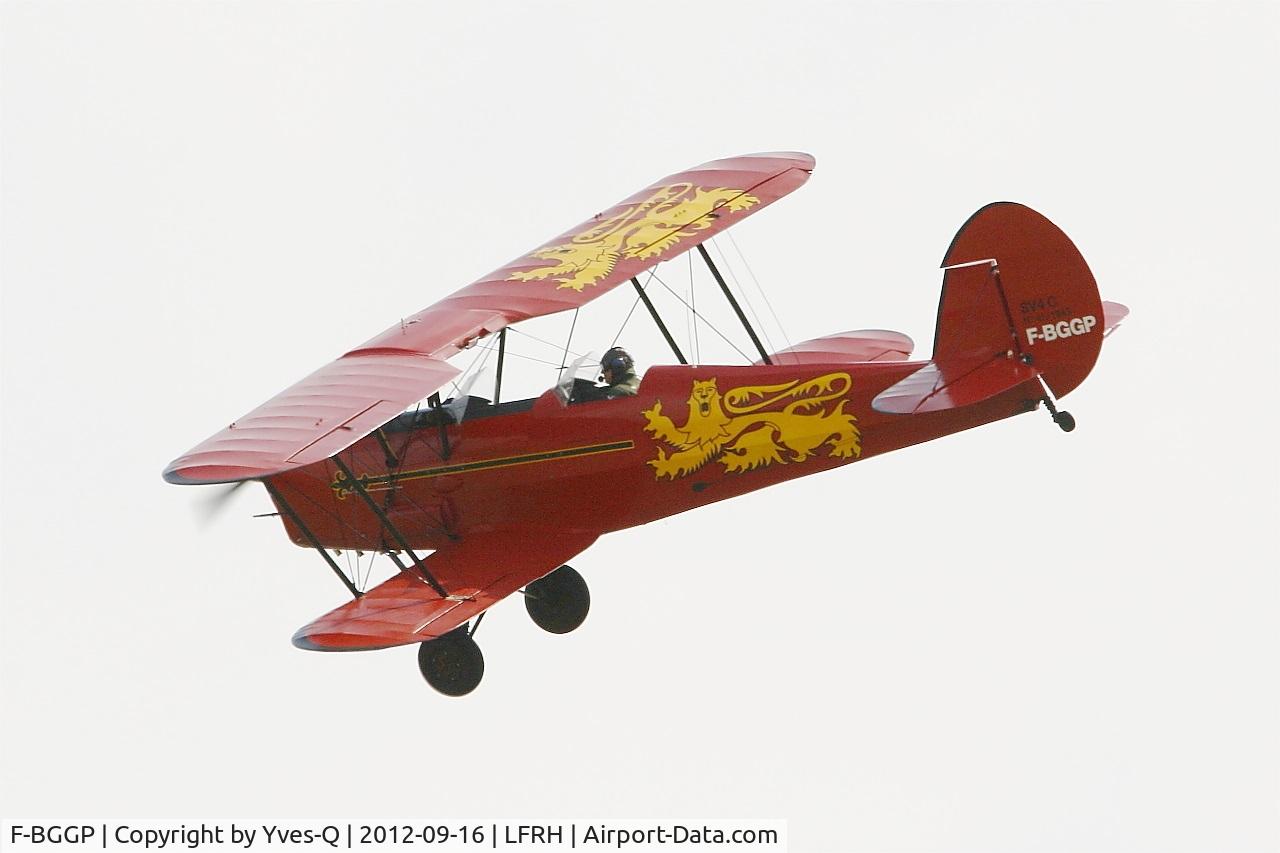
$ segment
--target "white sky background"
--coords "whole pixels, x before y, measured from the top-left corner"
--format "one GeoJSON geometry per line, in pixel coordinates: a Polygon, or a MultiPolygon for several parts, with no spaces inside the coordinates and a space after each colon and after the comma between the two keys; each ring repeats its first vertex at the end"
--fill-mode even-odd
{"type": "MultiPolygon", "coordinates": [[[[7,816],[787,817],[794,849],[1256,850],[1280,847],[1280,615],[1276,374],[1280,21],[1276,4],[1022,5],[543,4],[478,11],[460,4],[8,3],[3,6],[3,538],[0,616],[0,812],[7,816]],[[244,490],[213,526],[197,522],[201,490],[165,485],[158,474],[170,459],[326,360],[660,177],[716,157],[774,149],[807,149],[819,160],[812,182],[734,231],[793,341],[853,327],[899,328],[929,352],[944,249],[962,221],[986,201],[1011,198],[1039,209],[1075,239],[1108,297],[1133,308],[1085,385],[1065,402],[1081,425],[1067,437],[1040,412],[606,538],[574,562],[592,585],[593,613],[578,633],[543,635],[514,600],[499,605],[478,634],[489,671],[471,698],[446,701],[420,681],[412,648],[340,656],[295,651],[290,633],[346,597],[317,556],[287,544],[261,490],[244,490]]],[[[621,290],[585,313],[575,349],[604,349],[633,299],[621,290]]],[[[622,339],[645,365],[667,356],[641,315],[622,339]]]]}

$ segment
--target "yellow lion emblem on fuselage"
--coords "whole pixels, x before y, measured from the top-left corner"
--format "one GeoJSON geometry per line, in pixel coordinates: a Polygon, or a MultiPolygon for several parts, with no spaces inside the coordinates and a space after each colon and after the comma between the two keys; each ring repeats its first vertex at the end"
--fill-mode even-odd
{"type": "Polygon", "coordinates": [[[832,373],[808,380],[795,380],[781,384],[737,387],[721,394],[715,378],[695,381],[688,401],[690,414],[684,427],[678,427],[663,413],[660,399],[645,412],[647,433],[675,449],[671,454],[659,447],[657,457],[649,461],[658,478],[676,479],[694,472],[717,458],[731,474],[775,463],[800,462],[811,457],[819,447],[827,445],[829,457],[847,458],[861,455],[860,434],[855,416],[844,412],[847,401],[842,399],[852,385],[847,373],[832,373]],[[783,408],[773,411],[763,410],[785,403],[783,408]]]}
{"type": "Polygon", "coordinates": [[[604,279],[613,271],[620,259],[642,259],[655,257],[681,240],[708,228],[715,222],[714,211],[722,207],[731,212],[743,210],[759,203],[759,199],[740,190],[728,188],[702,188],[686,182],[662,187],[641,203],[629,206],[620,213],[571,238],[568,242],[546,246],[531,253],[530,257],[553,263],[528,270],[513,272],[507,280],[528,281],[554,279],[558,289],[571,288],[578,292],[604,279]]]}

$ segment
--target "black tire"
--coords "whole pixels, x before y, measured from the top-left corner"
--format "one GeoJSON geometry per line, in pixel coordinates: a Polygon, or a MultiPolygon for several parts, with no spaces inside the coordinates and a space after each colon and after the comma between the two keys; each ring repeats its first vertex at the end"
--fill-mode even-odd
{"type": "Polygon", "coordinates": [[[1070,432],[1074,430],[1076,426],[1076,422],[1073,416],[1068,411],[1060,411],[1054,418],[1055,421],[1064,432],[1070,432]]]}
{"type": "Polygon", "coordinates": [[[568,565],[564,565],[539,580],[527,585],[524,598],[527,611],[536,625],[546,631],[556,634],[570,633],[581,625],[589,612],[590,596],[586,582],[579,573],[568,565]]]}
{"type": "Polygon", "coordinates": [[[442,694],[455,697],[465,695],[473,691],[481,681],[484,671],[483,655],[477,643],[469,636],[466,625],[442,637],[421,643],[418,655],[419,669],[429,685],[442,694]]]}

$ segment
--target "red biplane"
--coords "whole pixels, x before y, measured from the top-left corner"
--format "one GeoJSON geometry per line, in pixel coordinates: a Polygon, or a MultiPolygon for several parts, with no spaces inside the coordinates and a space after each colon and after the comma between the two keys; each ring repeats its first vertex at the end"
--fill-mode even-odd
{"type": "Polygon", "coordinates": [[[1101,302],[1092,273],[1070,239],[1047,219],[1025,206],[1001,202],[983,207],[962,226],[947,251],[933,353],[928,360],[911,361],[912,340],[887,330],[836,333],[768,354],[702,243],[807,182],[815,162],[805,153],[774,153],[719,160],[670,176],[355,348],[242,417],[173,462],[162,474],[172,484],[213,484],[257,480],[265,486],[293,543],[318,550],[354,598],[297,631],[292,642],[303,649],[347,652],[419,643],[419,666],[429,684],[448,695],[464,695],[480,683],[484,661],[472,634],[489,606],[519,590],[536,625],[559,634],[575,629],[586,616],[590,598],[581,576],[566,564],[602,535],[1045,406],[1062,430],[1074,428],[1073,418],[1054,403],[1086,379],[1098,356],[1103,338],[1128,312],[1122,305],[1101,302]],[[584,380],[560,383],[533,399],[498,401],[507,328],[524,320],[575,309],[630,280],[680,362],[647,369],[635,395],[581,403],[584,380]],[[760,353],[757,362],[738,366],[689,364],[636,278],[645,270],[696,247],[760,353]],[[492,401],[467,394],[441,401],[439,391],[461,372],[447,360],[488,336],[498,352],[498,381],[492,401]],[[399,570],[391,579],[362,592],[328,552],[339,549],[386,554],[399,570]]]}

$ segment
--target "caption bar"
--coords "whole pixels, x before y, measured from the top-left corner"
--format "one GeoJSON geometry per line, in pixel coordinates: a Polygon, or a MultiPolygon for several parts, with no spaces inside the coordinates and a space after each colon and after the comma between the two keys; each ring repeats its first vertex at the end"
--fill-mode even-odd
{"type": "Polygon", "coordinates": [[[653,850],[700,849],[786,851],[787,845],[786,820],[677,820],[557,821],[551,822],[411,820],[402,822],[236,821],[4,822],[0,846],[11,850],[60,850],[167,851],[368,850],[407,847],[428,848],[433,851],[528,850],[620,850],[636,853],[653,850]]]}

